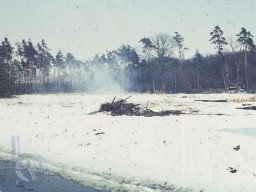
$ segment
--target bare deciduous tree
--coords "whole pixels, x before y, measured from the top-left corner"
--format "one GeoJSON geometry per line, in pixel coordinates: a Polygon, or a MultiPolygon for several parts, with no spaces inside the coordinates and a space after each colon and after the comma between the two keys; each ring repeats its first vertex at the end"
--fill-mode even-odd
{"type": "Polygon", "coordinates": [[[240,71],[240,65],[238,57],[236,53],[236,52],[240,52],[242,50],[237,51],[239,50],[237,50],[239,46],[232,38],[229,39],[229,43],[232,53],[233,57],[234,57],[236,69],[236,88],[239,89],[240,79],[240,75],[239,77],[240,71]]]}

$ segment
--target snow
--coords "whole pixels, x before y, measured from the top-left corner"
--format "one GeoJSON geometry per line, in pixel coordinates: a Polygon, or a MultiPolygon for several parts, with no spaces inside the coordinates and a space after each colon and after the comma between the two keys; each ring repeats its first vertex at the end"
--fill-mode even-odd
{"type": "Polygon", "coordinates": [[[107,101],[112,101],[114,95],[64,94],[24,95],[11,99],[0,99],[0,159],[12,159],[10,154],[11,148],[10,139],[12,135],[19,135],[21,140],[21,152],[41,155],[46,160],[49,171],[58,174],[87,186],[105,190],[118,191],[169,191],[173,188],[177,191],[237,192],[241,191],[252,192],[256,187],[256,137],[240,134],[236,130],[256,128],[256,111],[235,109],[243,105],[239,103],[223,103],[194,101],[202,99],[214,100],[232,98],[249,98],[254,95],[244,94],[163,94],[143,94],[115,95],[119,98],[124,98],[133,95],[128,101],[140,104],[156,111],[168,109],[182,110],[187,114],[178,116],[154,117],[117,116],[113,117],[105,113],[99,113],[92,115],[87,114],[99,109],[100,104],[107,101]],[[231,173],[227,170],[228,166],[237,169],[237,173],[231,173]],[[242,146],[238,152],[232,149],[237,145],[242,146]],[[94,135],[103,131],[105,134],[94,135]]]}

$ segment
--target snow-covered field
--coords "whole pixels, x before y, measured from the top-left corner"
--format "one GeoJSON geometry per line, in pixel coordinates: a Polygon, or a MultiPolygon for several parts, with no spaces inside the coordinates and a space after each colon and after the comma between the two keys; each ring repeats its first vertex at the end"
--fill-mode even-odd
{"type": "MultiPolygon", "coordinates": [[[[182,110],[187,114],[178,116],[154,117],[117,116],[113,117],[107,114],[98,113],[93,115],[87,114],[98,109],[101,103],[112,100],[114,95],[61,94],[50,94],[48,95],[25,95],[10,99],[0,99],[0,159],[10,159],[10,139],[12,135],[19,135],[21,139],[21,152],[38,154],[47,159],[48,170],[79,182],[85,185],[101,189],[115,191],[173,191],[194,191],[217,192],[253,192],[256,188],[256,137],[236,133],[236,130],[256,128],[256,111],[236,109],[236,107],[241,107],[243,103],[230,103],[200,102],[195,100],[204,99],[250,98],[254,95],[247,94],[193,94],[187,95],[183,94],[163,95],[131,94],[133,96],[127,101],[141,104],[153,110],[177,109],[182,110]],[[228,167],[237,169],[236,173],[229,172],[228,167]],[[241,149],[237,151],[232,149],[239,144],[241,149]]],[[[120,98],[124,98],[129,95],[116,95],[120,98]]]]}

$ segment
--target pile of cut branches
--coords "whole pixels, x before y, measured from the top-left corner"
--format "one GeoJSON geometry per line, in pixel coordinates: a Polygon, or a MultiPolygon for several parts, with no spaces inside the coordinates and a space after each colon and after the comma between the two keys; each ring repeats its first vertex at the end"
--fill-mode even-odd
{"type": "Polygon", "coordinates": [[[132,96],[130,96],[125,99],[120,99],[122,100],[115,101],[115,96],[111,103],[108,102],[101,105],[99,110],[91,113],[89,114],[94,114],[100,112],[111,112],[109,113],[113,116],[127,115],[128,116],[144,116],[148,117],[155,116],[159,116],[178,115],[183,114],[182,111],[176,110],[166,110],[158,112],[153,111],[147,108],[143,108],[138,105],[140,104],[127,103],[126,101],[132,96]]]}

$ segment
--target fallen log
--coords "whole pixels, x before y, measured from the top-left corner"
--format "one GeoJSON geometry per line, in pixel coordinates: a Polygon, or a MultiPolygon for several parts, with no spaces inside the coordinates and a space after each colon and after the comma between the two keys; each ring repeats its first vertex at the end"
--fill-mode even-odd
{"type": "Polygon", "coordinates": [[[194,101],[207,102],[227,102],[227,100],[196,100],[194,101]]]}
{"type": "Polygon", "coordinates": [[[245,107],[235,108],[237,109],[250,110],[256,110],[256,106],[247,106],[249,107],[245,107]]]}
{"type": "Polygon", "coordinates": [[[104,132],[97,132],[99,133],[95,133],[95,135],[101,135],[106,133],[104,132]]]}
{"type": "Polygon", "coordinates": [[[252,102],[256,102],[256,96],[249,98],[235,98],[220,100],[196,100],[194,101],[209,102],[223,102],[232,103],[230,102],[235,103],[239,103],[252,102]]]}

